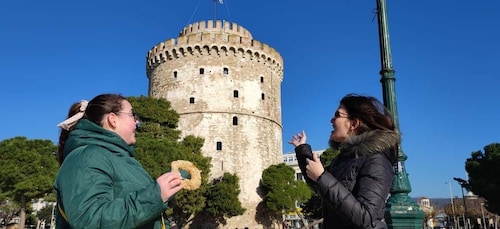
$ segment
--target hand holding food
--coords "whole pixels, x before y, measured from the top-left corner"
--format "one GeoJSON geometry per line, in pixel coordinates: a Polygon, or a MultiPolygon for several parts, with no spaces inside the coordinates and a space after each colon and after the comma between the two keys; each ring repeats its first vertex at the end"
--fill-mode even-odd
{"type": "Polygon", "coordinates": [[[179,168],[189,173],[191,178],[189,179],[182,179],[181,182],[182,186],[187,190],[194,190],[199,188],[201,184],[201,172],[192,162],[184,160],[176,160],[171,163],[172,172],[179,172],[179,168]]]}

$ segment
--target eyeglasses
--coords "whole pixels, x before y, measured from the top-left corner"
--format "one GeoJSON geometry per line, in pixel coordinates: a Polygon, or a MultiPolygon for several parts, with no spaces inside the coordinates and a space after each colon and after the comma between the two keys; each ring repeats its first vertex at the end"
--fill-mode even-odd
{"type": "Polygon", "coordinates": [[[347,114],[343,113],[341,113],[337,110],[334,114],[334,118],[336,119],[337,118],[349,118],[351,117],[347,114]],[[345,116],[340,116],[343,115],[345,116]]]}
{"type": "Polygon", "coordinates": [[[116,112],[114,113],[118,114],[122,113],[127,115],[133,118],[134,118],[135,121],[138,121],[139,120],[139,116],[133,112],[123,112],[119,111],[121,112],[116,112]]]}

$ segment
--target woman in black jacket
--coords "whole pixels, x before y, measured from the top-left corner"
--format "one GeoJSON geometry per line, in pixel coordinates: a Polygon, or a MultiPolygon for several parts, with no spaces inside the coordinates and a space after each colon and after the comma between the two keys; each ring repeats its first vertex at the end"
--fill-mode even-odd
{"type": "Polygon", "coordinates": [[[348,229],[374,228],[379,229],[387,228],[384,218],[384,208],[394,176],[394,166],[397,161],[398,147],[400,140],[400,135],[396,129],[391,115],[385,107],[374,97],[350,94],[341,99],[339,106],[331,120],[333,128],[330,138],[330,144],[332,148],[339,149],[340,153],[325,170],[317,156],[312,154],[311,146],[306,143],[306,135],[304,131],[292,137],[290,144],[294,145],[300,169],[305,176],[306,182],[318,192],[323,200],[323,228],[348,229]]]}

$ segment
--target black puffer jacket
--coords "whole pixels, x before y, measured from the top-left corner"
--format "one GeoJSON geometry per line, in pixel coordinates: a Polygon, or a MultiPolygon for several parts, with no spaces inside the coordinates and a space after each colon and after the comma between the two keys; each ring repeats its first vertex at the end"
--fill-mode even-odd
{"type": "MultiPolygon", "coordinates": [[[[394,176],[393,164],[390,160],[395,160],[394,151],[399,143],[400,137],[397,132],[385,130],[374,130],[355,136],[350,136],[340,146],[340,153],[315,183],[305,175],[307,183],[313,187],[321,196],[323,200],[323,228],[348,229],[361,229],[370,228],[383,229],[388,227],[384,221],[384,208],[394,176]]],[[[306,159],[312,155],[311,147],[307,144],[296,146],[295,150],[301,172],[306,175],[306,159]]]]}

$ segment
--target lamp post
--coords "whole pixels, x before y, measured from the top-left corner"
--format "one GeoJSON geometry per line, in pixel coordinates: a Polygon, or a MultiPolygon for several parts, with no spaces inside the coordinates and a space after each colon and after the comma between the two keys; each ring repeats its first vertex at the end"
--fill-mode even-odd
{"type": "Polygon", "coordinates": [[[486,223],[483,209],[484,205],[484,203],[482,202],[480,203],[481,209],[482,218],[483,224],[483,228],[486,228],[486,223]]]}
{"type": "Polygon", "coordinates": [[[452,208],[453,220],[453,228],[456,228],[456,218],[454,204],[453,200],[453,196],[451,187],[451,183],[449,182],[445,182],[448,184],[450,193],[450,199],[452,208]]]}
{"type": "Polygon", "coordinates": [[[57,203],[52,203],[52,207],[51,218],[50,227],[51,229],[55,228],[55,207],[57,203]]]}
{"type": "Polygon", "coordinates": [[[456,178],[452,178],[460,184],[461,188],[462,195],[463,199],[464,211],[464,215],[463,219],[464,225],[465,228],[469,228],[468,225],[468,219],[466,222],[467,213],[467,209],[465,197],[463,189],[466,187],[468,187],[468,182],[463,179],[454,177],[456,178]]]}
{"type": "MultiPolygon", "coordinates": [[[[395,176],[390,191],[391,195],[386,203],[385,217],[387,224],[390,229],[403,229],[408,228],[421,229],[424,219],[424,213],[415,202],[410,198],[408,194],[411,190],[411,188],[404,164],[407,158],[400,146],[398,153],[398,163],[395,176]]],[[[380,71],[384,105],[392,114],[394,121],[395,128],[399,130],[398,114],[397,110],[395,90],[395,79],[390,46],[386,7],[386,0],[377,0],[377,5],[378,27],[381,64],[381,71],[380,71]]]]}

